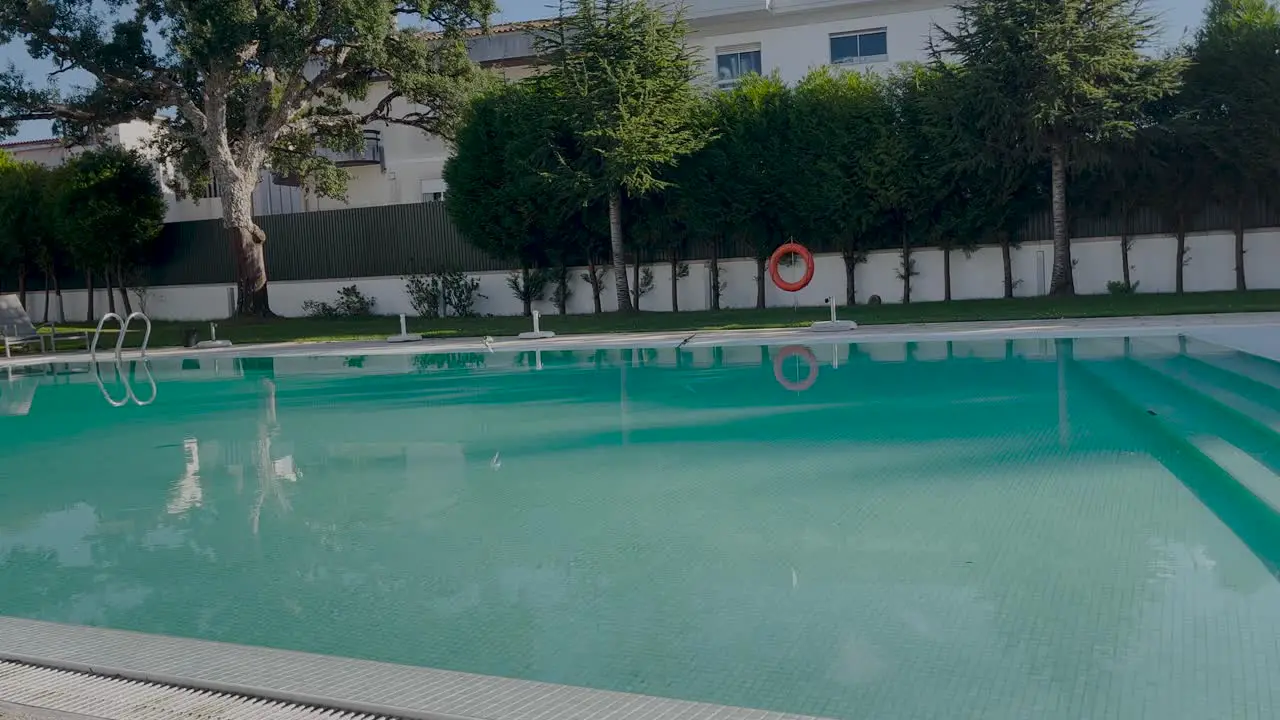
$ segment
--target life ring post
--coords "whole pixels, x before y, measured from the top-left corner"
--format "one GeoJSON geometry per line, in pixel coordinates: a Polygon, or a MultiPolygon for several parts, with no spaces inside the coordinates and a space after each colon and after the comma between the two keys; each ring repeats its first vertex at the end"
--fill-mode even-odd
{"type": "Polygon", "coordinates": [[[812,280],[816,269],[812,253],[804,246],[793,241],[788,241],[776,249],[769,259],[768,268],[772,282],[780,289],[787,292],[797,292],[808,286],[812,280]],[[780,266],[782,259],[791,254],[799,255],[805,265],[805,273],[798,281],[790,282],[783,279],[780,272],[780,266]]]}

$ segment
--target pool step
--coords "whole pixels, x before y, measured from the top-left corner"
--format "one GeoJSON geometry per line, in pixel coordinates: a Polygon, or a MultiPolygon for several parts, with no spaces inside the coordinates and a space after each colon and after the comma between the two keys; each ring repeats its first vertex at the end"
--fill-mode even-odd
{"type": "Polygon", "coordinates": [[[1274,393],[1280,394],[1280,364],[1269,359],[1196,340],[1187,340],[1185,357],[1211,367],[1217,368],[1245,380],[1255,387],[1264,388],[1274,393]]]}
{"type": "Polygon", "coordinates": [[[1270,469],[1259,466],[1243,452],[1193,424],[1194,413],[1186,411],[1186,392],[1170,394],[1164,389],[1138,379],[1135,383],[1124,368],[1124,360],[1074,362],[1069,365],[1069,372],[1078,391],[1095,395],[1131,428],[1154,459],[1165,467],[1202,503],[1236,534],[1272,572],[1280,575],[1280,509],[1264,500],[1245,482],[1257,482],[1260,471],[1274,476],[1270,469]],[[1200,442],[1191,442],[1191,436],[1204,436],[1200,442]]]}
{"type": "Polygon", "coordinates": [[[1280,514],[1280,435],[1259,420],[1239,410],[1248,401],[1198,378],[1173,378],[1145,358],[1091,363],[1091,369],[1114,389],[1141,407],[1146,414],[1210,460],[1276,512],[1280,514]]]}

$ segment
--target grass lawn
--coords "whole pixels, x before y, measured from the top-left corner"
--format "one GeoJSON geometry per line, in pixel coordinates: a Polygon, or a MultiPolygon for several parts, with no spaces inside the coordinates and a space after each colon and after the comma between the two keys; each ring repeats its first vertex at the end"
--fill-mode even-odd
{"type": "MultiPolygon", "coordinates": [[[[1107,295],[1060,298],[1049,297],[878,305],[839,309],[841,319],[853,319],[861,325],[992,320],[1018,320],[1240,312],[1280,311],[1280,290],[1116,296],[1107,295]]],[[[611,313],[596,315],[543,315],[543,327],[559,334],[597,333],[627,331],[686,331],[803,326],[829,316],[826,308],[774,308],[670,313],[648,312],[626,315],[611,313]]],[[[270,320],[227,320],[218,322],[218,336],[240,344],[294,341],[307,342],[381,339],[398,332],[397,318],[390,317],[342,319],[286,318],[270,320]]],[[[511,336],[531,328],[529,319],[522,317],[480,317],[433,320],[409,319],[409,331],[433,337],[511,336]]],[[[155,322],[151,347],[182,345],[182,330],[195,327],[207,339],[207,322],[155,322]]],[[[136,346],[141,340],[141,333],[131,331],[125,346],[136,346]]],[[[105,333],[101,344],[108,348],[114,340],[105,333]]]]}

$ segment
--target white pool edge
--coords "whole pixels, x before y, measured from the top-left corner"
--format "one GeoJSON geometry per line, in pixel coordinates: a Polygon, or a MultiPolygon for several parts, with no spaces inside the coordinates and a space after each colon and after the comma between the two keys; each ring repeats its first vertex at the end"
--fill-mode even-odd
{"type": "MultiPolygon", "coordinates": [[[[564,335],[541,340],[497,339],[489,346],[480,338],[441,339],[410,343],[389,343],[380,341],[253,344],[212,349],[166,348],[149,351],[146,357],[158,359],[377,355],[407,355],[474,352],[522,352],[542,350],[578,350],[798,344],[815,346],[848,343],[966,341],[1022,339],[1165,336],[1170,335],[1212,333],[1217,336],[1237,330],[1249,334],[1264,328],[1274,330],[1280,349],[1280,312],[1222,314],[914,324],[868,326],[845,332],[811,332],[804,328],[619,333],[564,335]]],[[[92,360],[87,352],[0,358],[0,369],[57,363],[87,363],[92,360]]],[[[137,350],[122,353],[122,360],[141,359],[137,350]]],[[[110,353],[98,353],[99,363],[112,360],[110,353]]]]}

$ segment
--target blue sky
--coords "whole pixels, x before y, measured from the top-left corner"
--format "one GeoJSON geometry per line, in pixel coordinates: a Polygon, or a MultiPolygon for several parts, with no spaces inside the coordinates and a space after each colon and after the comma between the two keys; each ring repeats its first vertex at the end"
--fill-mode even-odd
{"type": "MultiPolygon", "coordinates": [[[[1160,16],[1164,28],[1163,39],[1165,44],[1174,44],[1186,33],[1193,32],[1199,22],[1207,0],[1148,0],[1148,7],[1160,16]]],[[[501,10],[495,18],[495,22],[513,22],[551,16],[555,14],[555,7],[544,0],[506,0],[500,3],[501,10]]],[[[44,84],[43,77],[51,69],[49,65],[32,60],[21,44],[0,45],[0,63],[13,63],[39,84],[44,84]]],[[[29,140],[50,137],[49,123],[25,123],[18,135],[7,140],[29,140]]]]}

